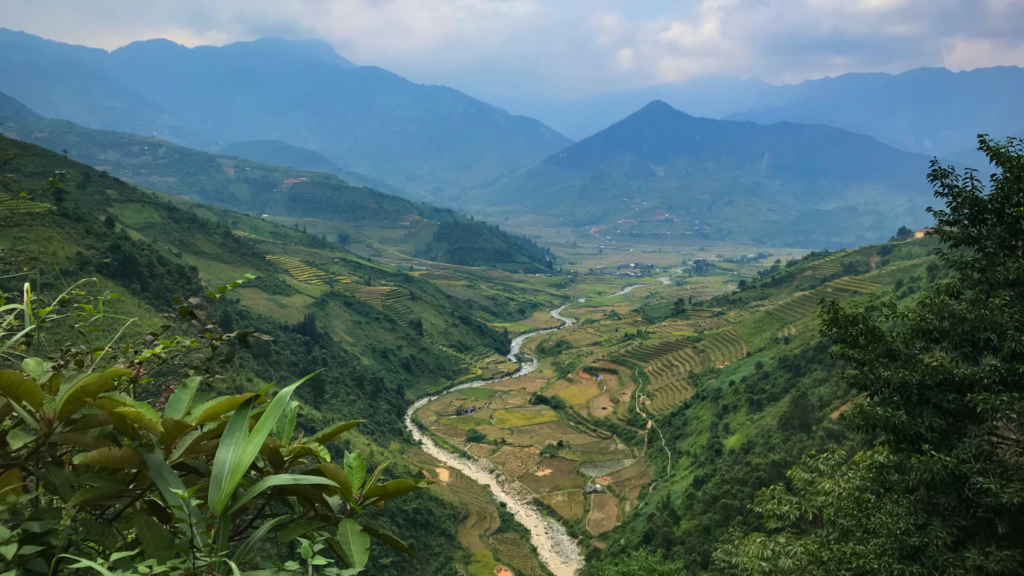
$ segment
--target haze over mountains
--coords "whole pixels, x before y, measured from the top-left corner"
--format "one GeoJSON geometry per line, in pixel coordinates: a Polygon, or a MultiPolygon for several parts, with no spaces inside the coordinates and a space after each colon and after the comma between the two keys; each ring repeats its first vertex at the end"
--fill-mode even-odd
{"type": "Polygon", "coordinates": [[[593,134],[652,100],[661,99],[679,109],[698,116],[754,121],[765,125],[782,121],[829,125],[872,136],[885,143],[902,150],[940,156],[954,153],[973,145],[978,133],[983,132],[1000,137],[1024,129],[1024,107],[1021,96],[1024,92],[1024,68],[1009,66],[974,70],[955,73],[943,68],[921,68],[895,75],[882,73],[848,74],[790,85],[776,86],[757,80],[743,80],[711,76],[634,91],[588,97],[572,102],[544,102],[523,108],[569,137],[583,138],[593,134]]]}
{"type": "Polygon", "coordinates": [[[159,135],[197,148],[214,149],[235,141],[276,139],[317,151],[347,169],[391,182],[421,199],[453,199],[470,188],[525,167],[564,147],[571,141],[535,120],[512,115],[447,87],[417,85],[383,69],[370,66],[358,67],[334,53],[326,43],[265,40],[191,49],[163,40],[137,42],[111,52],[63,44],[3,29],[0,33],[0,89],[46,116],[64,118],[92,127],[159,135]]]}
{"type": "Polygon", "coordinates": [[[538,215],[554,214],[568,218],[577,226],[593,225],[629,233],[668,233],[796,246],[853,246],[878,239],[900,222],[926,223],[923,210],[931,199],[925,179],[929,157],[895,150],[870,137],[827,126],[786,123],[764,126],[753,123],[695,118],[657,100],[618,123],[563,150],[493,189],[489,201],[497,203],[509,198],[536,211],[538,215]]]}

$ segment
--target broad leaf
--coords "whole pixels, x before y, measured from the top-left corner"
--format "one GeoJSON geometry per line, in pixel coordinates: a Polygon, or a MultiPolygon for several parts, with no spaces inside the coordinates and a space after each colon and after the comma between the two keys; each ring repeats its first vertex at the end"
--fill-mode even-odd
{"type": "Polygon", "coordinates": [[[363,500],[368,502],[371,498],[376,502],[382,502],[393,498],[424,489],[433,483],[429,481],[410,478],[393,480],[381,485],[370,486],[363,494],[363,500]]]}
{"type": "Polygon", "coordinates": [[[228,413],[236,410],[242,403],[256,395],[252,393],[248,393],[240,395],[221,397],[211,400],[198,406],[192,408],[185,420],[195,425],[200,425],[214,420],[228,413]]]}
{"type": "Polygon", "coordinates": [[[143,549],[148,557],[156,560],[161,563],[166,563],[175,558],[175,541],[173,535],[160,523],[141,513],[135,513],[134,526],[136,530],[136,534],[143,549]]]}
{"type": "Polygon", "coordinates": [[[39,411],[43,406],[44,391],[31,379],[18,372],[10,370],[4,370],[0,372],[0,395],[15,401],[24,403],[39,411]]]}
{"type": "Polygon", "coordinates": [[[200,377],[192,377],[187,379],[182,383],[178,387],[168,398],[166,406],[164,410],[163,417],[177,420],[182,420],[190,409],[195,398],[200,382],[200,377]]]}
{"type": "Polygon", "coordinates": [[[144,461],[152,479],[163,497],[165,502],[173,509],[180,509],[185,506],[178,492],[184,492],[186,488],[176,472],[163,460],[158,456],[152,453],[146,453],[144,456],[144,461]]]}
{"type": "Polygon", "coordinates": [[[358,420],[337,424],[319,432],[310,438],[310,440],[321,444],[323,444],[334,440],[343,433],[365,422],[362,420],[358,420]]]}
{"type": "Polygon", "coordinates": [[[165,417],[161,423],[162,430],[160,434],[160,440],[165,453],[169,453],[179,440],[188,433],[193,430],[194,426],[184,421],[165,417]]]}
{"type": "Polygon", "coordinates": [[[138,470],[145,468],[145,462],[142,455],[136,450],[125,447],[104,447],[93,451],[76,455],[73,460],[75,464],[138,470]]]}
{"type": "Polygon", "coordinates": [[[413,553],[404,542],[386,530],[382,528],[369,524],[362,524],[363,530],[373,538],[411,557],[415,555],[413,553]]]}
{"type": "Polygon", "coordinates": [[[320,464],[318,468],[324,476],[333,481],[337,484],[339,494],[344,500],[350,504],[355,505],[353,491],[347,475],[343,469],[337,465],[332,463],[320,464]]]}
{"type": "Polygon", "coordinates": [[[343,555],[342,559],[349,569],[360,570],[365,567],[368,560],[370,543],[370,537],[356,521],[351,519],[345,519],[339,525],[336,539],[343,555]]]}
{"type": "Polygon", "coordinates": [[[348,478],[350,485],[355,493],[361,493],[365,479],[365,462],[362,454],[358,451],[354,453],[346,452],[344,456],[344,470],[348,478]]]}
{"type": "Polygon", "coordinates": [[[57,402],[57,418],[61,421],[67,420],[85,405],[87,400],[98,396],[113,386],[116,380],[131,374],[130,370],[113,368],[97,374],[90,374],[73,384],[60,395],[57,402]]]}
{"type": "Polygon", "coordinates": [[[86,451],[94,450],[105,447],[112,447],[115,445],[107,440],[93,435],[83,431],[84,432],[67,432],[53,435],[50,439],[51,442],[63,445],[76,447],[86,451]]]}
{"type": "Polygon", "coordinates": [[[99,487],[89,487],[78,490],[65,505],[69,509],[82,506],[100,503],[110,500],[112,505],[114,501],[120,499],[129,493],[125,487],[121,486],[103,486],[99,487]]]}
{"type": "Polygon", "coordinates": [[[231,483],[231,476],[247,439],[248,433],[248,415],[254,400],[250,397],[243,402],[234,412],[221,438],[214,459],[209,488],[209,505],[214,514],[219,515],[226,505],[238,482],[231,483]]]}

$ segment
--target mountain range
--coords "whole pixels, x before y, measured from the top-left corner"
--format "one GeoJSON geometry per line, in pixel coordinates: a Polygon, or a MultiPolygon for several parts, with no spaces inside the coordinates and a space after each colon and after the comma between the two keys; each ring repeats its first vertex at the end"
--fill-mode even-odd
{"type": "Polygon", "coordinates": [[[856,73],[777,86],[756,79],[744,80],[718,76],[708,76],[631,91],[592,96],[569,102],[545,101],[515,107],[530,114],[572,138],[580,139],[591,135],[656,98],[694,115],[720,119],[749,120],[766,125],[781,121],[829,125],[872,136],[889,145],[907,151],[943,156],[971,147],[980,132],[1002,137],[1024,129],[1024,106],[1020,103],[1024,89],[1024,68],[1007,66],[955,72],[942,68],[918,68],[900,74],[856,73]]]}
{"type": "Polygon", "coordinates": [[[883,239],[902,224],[926,224],[924,210],[931,199],[925,179],[929,157],[896,150],[870,137],[827,126],[785,123],[763,126],[754,123],[696,118],[656,100],[618,123],[559,152],[488,191],[487,201],[516,209],[525,206],[540,217],[551,213],[571,219],[575,226],[594,226],[601,238],[614,239],[614,234],[693,234],[704,237],[799,247],[853,246],[883,239]]]}
{"type": "Polygon", "coordinates": [[[202,46],[190,49],[166,40],[136,42],[111,52],[50,41],[35,36],[0,29],[0,89],[45,116],[67,119],[91,127],[158,136],[199,149],[214,150],[234,141],[279,140],[316,151],[346,169],[390,182],[415,198],[458,202],[468,190],[523,168],[566,146],[571,141],[536,120],[511,114],[448,87],[416,84],[378,67],[356,65],[336,54],[326,43],[266,39],[217,47],[202,46]]]}
{"type": "MultiPolygon", "coordinates": [[[[553,260],[549,252],[527,239],[512,235],[448,209],[422,203],[347,181],[334,174],[258,162],[196,150],[156,138],[84,127],[69,121],[44,118],[10,96],[0,93],[0,120],[5,136],[46,147],[144,188],[256,216],[283,219],[291,224],[310,228],[344,245],[359,246],[365,256],[380,256],[385,247],[398,251],[398,256],[425,258],[446,263],[496,267],[514,271],[547,272],[553,260]]],[[[237,153],[279,151],[278,161],[305,160],[312,168],[329,168],[311,152],[282,143],[241,143],[228,149],[237,153]]]]}

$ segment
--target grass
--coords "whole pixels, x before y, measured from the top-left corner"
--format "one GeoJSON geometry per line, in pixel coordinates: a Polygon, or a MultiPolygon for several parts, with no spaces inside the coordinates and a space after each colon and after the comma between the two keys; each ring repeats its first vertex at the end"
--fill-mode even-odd
{"type": "Polygon", "coordinates": [[[467,388],[458,391],[460,393],[470,398],[481,400],[488,400],[500,391],[482,387],[475,387],[473,388],[467,388]]]}
{"type": "Polygon", "coordinates": [[[583,404],[600,393],[600,391],[595,385],[585,386],[578,386],[574,385],[567,388],[557,394],[571,404],[583,404]]]}
{"type": "Polygon", "coordinates": [[[501,428],[515,428],[556,421],[558,418],[557,414],[549,408],[542,406],[536,406],[534,407],[505,410],[499,410],[494,412],[494,425],[501,428]]]}

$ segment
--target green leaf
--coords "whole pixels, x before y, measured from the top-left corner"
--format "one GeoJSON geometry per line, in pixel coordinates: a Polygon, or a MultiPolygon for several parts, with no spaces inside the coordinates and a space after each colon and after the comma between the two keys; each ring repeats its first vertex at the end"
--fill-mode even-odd
{"type": "Polygon", "coordinates": [[[76,455],[73,460],[74,464],[138,470],[145,468],[145,462],[142,454],[131,448],[114,446],[101,448],[89,452],[76,455]]]}
{"type": "Polygon", "coordinates": [[[241,404],[256,395],[252,393],[247,393],[239,395],[219,397],[192,408],[185,420],[195,425],[199,425],[209,422],[237,409],[241,404]]]}
{"type": "Polygon", "coordinates": [[[63,557],[70,558],[78,562],[68,567],[71,568],[91,568],[97,571],[103,576],[115,576],[112,573],[102,566],[94,562],[71,555],[63,554],[57,558],[63,557]]]}
{"type": "Polygon", "coordinates": [[[185,380],[169,397],[163,413],[163,418],[169,418],[177,420],[182,420],[191,407],[196,395],[200,381],[200,377],[192,377],[185,380]]]}
{"type": "Polygon", "coordinates": [[[22,368],[24,372],[30,375],[33,379],[38,380],[40,376],[45,370],[45,364],[42,359],[34,357],[24,359],[22,363],[22,368]]]}
{"type": "Polygon", "coordinates": [[[328,479],[323,477],[298,474],[279,474],[263,478],[243,493],[241,497],[232,502],[232,504],[225,512],[225,514],[232,514],[247,502],[263,491],[274,486],[293,485],[323,485],[337,487],[336,483],[328,479]]]}
{"type": "Polygon", "coordinates": [[[111,447],[115,445],[107,440],[93,435],[86,432],[66,432],[51,436],[50,441],[60,445],[71,446],[79,448],[83,450],[94,450],[105,447],[111,447]]]}
{"type": "MultiPolygon", "coordinates": [[[[243,433],[248,430],[247,421],[248,407],[245,412],[244,429],[239,436],[245,440],[241,447],[229,446],[230,462],[230,470],[225,479],[221,479],[218,491],[214,491],[214,476],[211,479],[211,501],[213,501],[213,494],[217,494],[215,512],[219,514],[223,510],[238,484],[258,454],[260,449],[281,415],[288,405],[292,394],[298,386],[317,373],[313,373],[303,378],[282,390],[271,402],[246,440],[243,433]]],[[[222,448],[235,420],[239,414],[237,410],[221,441],[222,448]]],[[[221,448],[219,448],[215,460],[214,475],[217,471],[217,466],[221,448]]]]}
{"type": "Polygon", "coordinates": [[[69,419],[85,405],[87,400],[98,396],[113,386],[116,380],[131,374],[130,370],[113,368],[97,374],[90,374],[72,385],[59,396],[57,403],[57,419],[63,421],[69,419]]]}
{"type": "Polygon", "coordinates": [[[276,517],[262,524],[257,530],[253,532],[239,548],[233,557],[233,561],[238,564],[248,564],[257,551],[256,547],[261,539],[273,528],[291,519],[290,515],[276,517]]]}
{"type": "Polygon", "coordinates": [[[128,494],[127,489],[122,486],[101,486],[84,488],[75,493],[65,506],[69,509],[89,505],[102,502],[109,500],[116,500],[128,494]]]}
{"type": "Polygon", "coordinates": [[[19,428],[16,428],[9,431],[7,435],[7,441],[12,451],[17,450],[36,439],[36,436],[25,432],[19,428]]]}
{"type": "Polygon", "coordinates": [[[136,534],[143,549],[148,557],[156,560],[161,563],[166,563],[175,558],[175,541],[173,535],[163,525],[151,518],[141,513],[135,513],[134,523],[136,534]]]}
{"type": "Polygon", "coordinates": [[[209,494],[209,505],[214,514],[219,515],[226,505],[228,500],[234,491],[237,481],[232,484],[231,479],[232,472],[239,458],[248,436],[248,415],[254,400],[250,397],[243,402],[234,412],[221,438],[214,458],[210,481],[209,494]]]}
{"type": "Polygon", "coordinates": [[[362,491],[363,484],[365,480],[365,464],[363,456],[360,452],[350,453],[346,451],[344,458],[344,471],[354,492],[358,493],[362,491]]]}
{"type": "Polygon", "coordinates": [[[411,557],[415,555],[413,553],[405,543],[386,530],[369,524],[362,524],[363,530],[373,538],[411,557]]]}
{"type": "Polygon", "coordinates": [[[289,405],[286,417],[278,421],[273,433],[273,437],[286,445],[290,444],[293,435],[300,403],[296,401],[292,401],[289,405]]]}
{"type": "Polygon", "coordinates": [[[184,492],[186,488],[176,472],[163,460],[158,456],[152,453],[145,453],[143,457],[150,475],[167,504],[173,509],[183,508],[184,504],[177,492],[184,492]]]}
{"type": "Polygon", "coordinates": [[[338,490],[341,497],[350,504],[355,505],[353,491],[347,475],[342,468],[332,463],[318,465],[318,469],[328,478],[335,482],[338,486],[338,490]]]}
{"type": "Polygon", "coordinates": [[[427,488],[432,483],[425,480],[419,480],[411,478],[393,480],[381,485],[370,486],[363,494],[363,500],[366,502],[372,499],[376,502],[382,502],[400,496],[427,488]]]}
{"type": "Polygon", "coordinates": [[[342,559],[350,569],[360,570],[364,568],[368,560],[370,543],[370,537],[356,521],[351,519],[345,519],[339,525],[336,539],[343,554],[342,559]]]}
{"type": "Polygon", "coordinates": [[[362,420],[357,420],[334,425],[330,428],[323,430],[311,437],[310,440],[321,444],[323,444],[334,440],[343,433],[365,422],[362,420]]]}
{"type": "Polygon", "coordinates": [[[43,404],[44,392],[33,380],[25,377],[21,373],[11,370],[0,371],[0,395],[15,401],[24,403],[36,410],[40,410],[43,404]]]}

